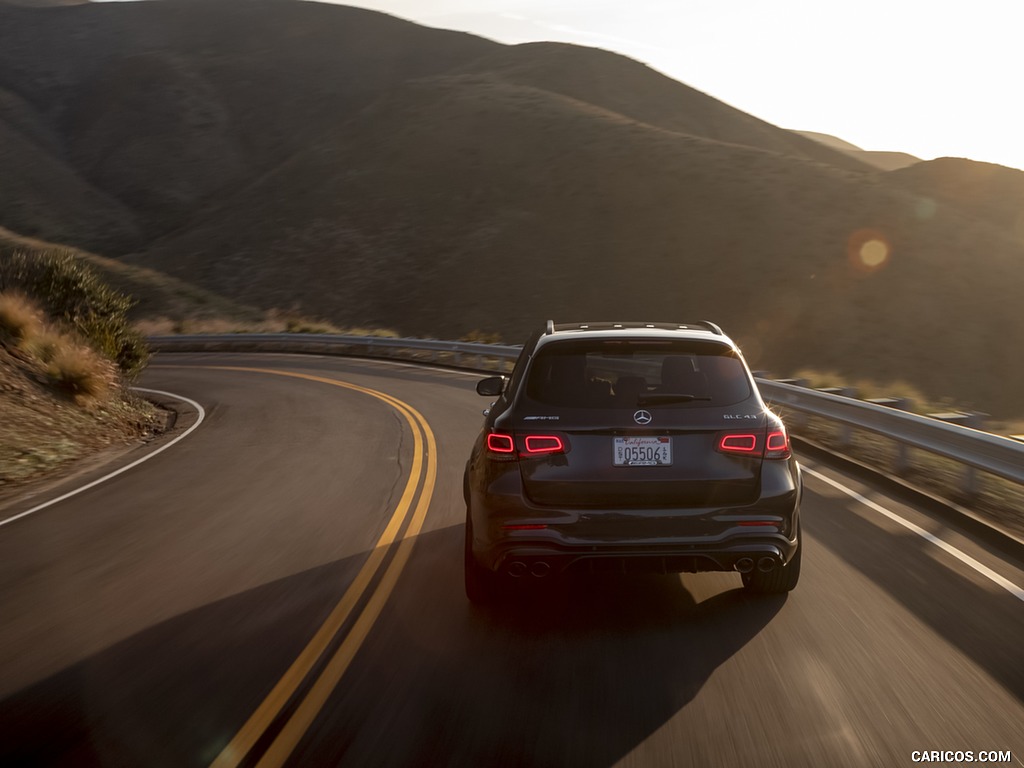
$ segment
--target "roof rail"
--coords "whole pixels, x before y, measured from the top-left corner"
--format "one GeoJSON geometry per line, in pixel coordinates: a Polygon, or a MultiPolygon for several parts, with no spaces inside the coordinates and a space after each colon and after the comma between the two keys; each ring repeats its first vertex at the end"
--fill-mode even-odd
{"type": "Polygon", "coordinates": [[[668,330],[694,330],[698,329],[710,332],[716,335],[724,336],[722,329],[717,325],[709,321],[690,321],[683,323],[674,323],[656,322],[652,323],[636,322],[613,322],[609,321],[565,324],[555,325],[552,320],[547,320],[545,335],[551,335],[558,331],[628,329],[635,328],[640,329],[644,328],[668,330]]]}
{"type": "Polygon", "coordinates": [[[716,324],[709,321],[694,321],[689,325],[696,325],[703,326],[717,335],[724,335],[722,329],[716,324]]]}

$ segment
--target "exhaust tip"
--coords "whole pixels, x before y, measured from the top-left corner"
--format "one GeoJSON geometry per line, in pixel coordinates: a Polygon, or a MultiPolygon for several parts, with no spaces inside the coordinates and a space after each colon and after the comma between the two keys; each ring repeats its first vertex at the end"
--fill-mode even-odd
{"type": "Polygon", "coordinates": [[[744,557],[736,561],[735,565],[735,569],[739,572],[744,574],[749,573],[754,570],[754,562],[752,558],[744,557]]]}
{"type": "Polygon", "coordinates": [[[530,569],[531,575],[537,578],[542,578],[546,576],[550,573],[551,567],[549,563],[542,561],[538,561],[533,564],[530,569]]]}
{"type": "Polygon", "coordinates": [[[763,557],[758,560],[757,566],[759,571],[767,573],[773,570],[776,566],[776,560],[771,557],[763,557]]]}
{"type": "Polygon", "coordinates": [[[524,576],[528,570],[526,563],[519,561],[513,561],[507,568],[508,575],[514,578],[518,578],[524,576]]]}

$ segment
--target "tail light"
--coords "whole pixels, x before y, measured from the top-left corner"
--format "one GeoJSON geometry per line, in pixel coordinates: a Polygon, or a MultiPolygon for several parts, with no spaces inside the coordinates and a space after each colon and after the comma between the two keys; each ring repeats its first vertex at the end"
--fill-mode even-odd
{"type": "Polygon", "coordinates": [[[520,457],[539,457],[564,453],[568,450],[566,441],[562,436],[553,434],[535,434],[517,435],[511,432],[495,431],[486,435],[486,448],[493,459],[512,459],[520,457]]]}
{"type": "Polygon", "coordinates": [[[766,435],[762,432],[732,432],[720,434],[718,441],[718,450],[723,453],[756,457],[762,457],[766,459],[787,459],[792,455],[790,443],[785,429],[779,424],[770,428],[766,435]]]}
{"type": "Polygon", "coordinates": [[[508,456],[515,453],[513,437],[509,434],[497,433],[491,433],[487,435],[486,441],[487,447],[490,452],[504,456],[508,456]]]}
{"type": "Polygon", "coordinates": [[[792,454],[789,439],[784,427],[780,425],[778,429],[769,431],[767,437],[764,457],[767,459],[784,459],[789,458],[792,454]]]}

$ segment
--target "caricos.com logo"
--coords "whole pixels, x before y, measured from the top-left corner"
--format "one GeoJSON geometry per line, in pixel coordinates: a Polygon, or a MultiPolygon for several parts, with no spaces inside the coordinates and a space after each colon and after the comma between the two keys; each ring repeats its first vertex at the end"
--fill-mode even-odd
{"type": "Polygon", "coordinates": [[[989,750],[985,751],[921,750],[911,752],[911,761],[917,763],[1013,763],[1013,757],[1011,751],[999,751],[989,750]]]}

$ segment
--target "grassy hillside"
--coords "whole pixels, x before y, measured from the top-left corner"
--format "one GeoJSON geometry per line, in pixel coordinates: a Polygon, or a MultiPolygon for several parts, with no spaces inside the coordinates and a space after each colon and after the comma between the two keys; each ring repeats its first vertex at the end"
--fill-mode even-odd
{"type": "Polygon", "coordinates": [[[864,150],[857,146],[831,135],[808,131],[793,131],[797,134],[837,150],[861,162],[878,169],[887,171],[899,169],[921,162],[921,159],[907,153],[892,151],[878,151],[864,150]]]}
{"type": "Polygon", "coordinates": [[[744,344],[754,365],[782,373],[801,368],[833,369],[852,378],[907,379],[933,398],[948,396],[996,413],[1019,408],[1015,385],[1024,368],[1001,340],[1023,333],[1024,251],[1012,200],[998,184],[966,200],[961,182],[914,168],[885,174],[839,150],[757,120],[627,58],[607,52],[559,44],[502,45],[466,35],[429,29],[371,12],[311,2],[170,0],[42,10],[0,9],[0,119],[40,162],[0,152],[0,171],[23,185],[0,204],[0,223],[50,239],[87,246],[108,236],[104,254],[180,281],[261,311],[283,307],[345,325],[379,325],[410,334],[459,337],[476,328],[514,341],[545,319],[717,319],[744,344]],[[38,200],[31,217],[16,201],[38,200]]]}
{"type": "MultiPolygon", "coordinates": [[[[147,239],[178,227],[208,201],[246,184],[323,136],[389,88],[409,78],[443,71],[481,56],[499,45],[469,35],[425,28],[377,13],[328,4],[271,0],[172,0],[157,2],[108,3],[41,9],[0,5],[0,88],[28,106],[22,109],[44,127],[31,135],[54,134],[60,147],[56,153],[26,157],[20,147],[0,152],[0,178],[8,179],[9,200],[0,199],[0,225],[19,232],[52,239],[113,255],[138,245],[137,230],[147,239]],[[68,209],[95,212],[96,231],[74,230],[61,237],[39,222],[41,208],[61,222],[68,209]],[[39,188],[69,199],[44,198],[29,211],[7,204],[39,188]],[[67,180],[51,172],[39,182],[37,166],[58,163],[67,180]],[[108,225],[110,205],[127,207],[108,225]],[[103,194],[97,202],[76,186],[103,194]]],[[[0,110],[0,124],[25,126],[25,117],[7,122],[0,110]]]]}
{"type": "Polygon", "coordinates": [[[659,73],[645,65],[609,51],[567,44],[547,42],[503,47],[457,71],[468,74],[483,74],[508,83],[528,86],[575,99],[650,125],[685,134],[815,160],[839,167],[863,172],[870,169],[869,165],[821,143],[758,119],[659,73]]]}
{"type": "Polygon", "coordinates": [[[40,259],[54,254],[67,254],[89,266],[103,282],[114,289],[132,297],[134,301],[128,316],[135,321],[164,319],[174,322],[212,320],[235,321],[242,324],[260,321],[264,314],[254,308],[243,306],[210,292],[158,271],[134,266],[87,252],[23,236],[0,228],[0,261],[19,253],[40,259]]]}
{"type": "Polygon", "coordinates": [[[372,106],[333,140],[298,156],[173,239],[164,240],[130,261],[160,267],[258,307],[279,304],[286,296],[302,295],[302,309],[343,322],[382,323],[405,331],[457,337],[471,328],[493,329],[514,340],[546,318],[717,318],[745,343],[755,364],[779,371],[814,363],[854,375],[914,379],[935,396],[947,394],[994,409],[1014,407],[1016,399],[1003,380],[977,376],[997,359],[1008,377],[1024,370],[989,338],[991,327],[1018,326],[1012,307],[1021,306],[1023,248],[954,209],[921,219],[918,196],[882,183],[877,176],[663,130],[566,97],[484,76],[450,76],[417,81],[372,106]],[[860,267],[848,256],[850,238],[862,231],[875,231],[891,245],[891,259],[875,271],[860,267]],[[937,335],[921,319],[933,316],[937,305],[953,324],[937,335]],[[293,190],[284,201],[272,191],[293,190]]]}
{"type": "Polygon", "coordinates": [[[39,128],[38,115],[28,109],[17,109],[20,104],[7,93],[8,121],[0,123],[0,222],[17,224],[17,231],[71,245],[78,244],[98,249],[121,249],[142,243],[135,212],[78,174],[52,147],[53,138],[50,132],[39,128]]]}
{"type": "Polygon", "coordinates": [[[1008,232],[1020,242],[1024,242],[1024,172],[995,164],[972,161],[960,158],[941,158],[888,174],[887,182],[943,205],[953,206],[979,219],[985,220],[1008,232]]]}

